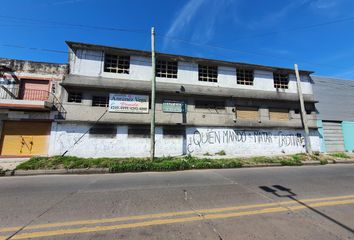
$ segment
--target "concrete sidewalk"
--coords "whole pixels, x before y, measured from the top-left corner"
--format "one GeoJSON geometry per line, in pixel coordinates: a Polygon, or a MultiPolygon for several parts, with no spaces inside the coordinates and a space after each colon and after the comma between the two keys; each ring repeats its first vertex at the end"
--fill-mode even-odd
{"type": "Polygon", "coordinates": [[[3,171],[9,170],[13,170],[17,167],[16,166],[25,161],[29,160],[30,158],[26,157],[28,158],[0,158],[0,169],[5,170],[3,171]]]}

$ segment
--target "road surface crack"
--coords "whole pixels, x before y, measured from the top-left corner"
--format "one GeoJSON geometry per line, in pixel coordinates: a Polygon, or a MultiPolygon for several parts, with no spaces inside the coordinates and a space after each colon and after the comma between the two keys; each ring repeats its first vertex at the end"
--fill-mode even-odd
{"type": "Polygon", "coordinates": [[[216,229],[214,225],[211,221],[211,220],[205,218],[205,215],[197,210],[190,204],[188,204],[188,200],[192,198],[190,198],[188,199],[188,191],[184,189],[183,188],[184,195],[184,199],[185,201],[196,215],[199,216],[208,227],[209,228],[216,234],[219,240],[224,240],[220,232],[216,229]]]}
{"type": "Polygon", "coordinates": [[[22,231],[27,227],[37,220],[45,214],[51,210],[56,206],[60,204],[69,198],[76,194],[80,191],[84,189],[91,184],[97,180],[93,180],[85,185],[83,187],[71,192],[63,197],[63,198],[56,202],[44,211],[35,217],[26,224],[20,228],[15,232],[13,234],[6,238],[6,240],[10,240],[22,231]]]}

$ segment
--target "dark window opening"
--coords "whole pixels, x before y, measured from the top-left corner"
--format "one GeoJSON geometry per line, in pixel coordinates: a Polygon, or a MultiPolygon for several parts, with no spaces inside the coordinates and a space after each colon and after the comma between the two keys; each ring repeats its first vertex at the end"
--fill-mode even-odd
{"type": "Polygon", "coordinates": [[[128,129],[128,137],[131,138],[137,138],[135,137],[142,138],[149,138],[150,136],[150,126],[130,126],[128,129]]]}
{"type": "MultiPolygon", "coordinates": [[[[294,110],[295,114],[300,114],[301,113],[300,109],[296,109],[294,110]]],[[[311,113],[312,115],[312,110],[306,110],[306,114],[310,115],[311,113]]]]}
{"type": "Polygon", "coordinates": [[[130,56],[122,56],[107,54],[105,55],[104,68],[104,72],[118,73],[129,74],[130,62],[130,56]]]}
{"type": "Polygon", "coordinates": [[[196,100],[195,103],[195,108],[208,109],[225,109],[225,102],[223,101],[219,101],[201,100],[196,100]]]}
{"type": "Polygon", "coordinates": [[[171,61],[161,60],[157,60],[156,65],[156,77],[171,78],[177,78],[178,66],[178,65],[177,61],[171,61]]]}
{"type": "Polygon", "coordinates": [[[218,72],[218,68],[217,66],[199,65],[198,68],[198,77],[199,81],[212,82],[217,82],[218,72]]]}
{"type": "Polygon", "coordinates": [[[289,85],[289,74],[275,73],[273,73],[274,84],[274,88],[281,89],[288,89],[289,85]]]}
{"type": "Polygon", "coordinates": [[[175,138],[184,137],[185,135],[185,129],[177,126],[165,126],[167,127],[163,127],[163,138],[175,138]]]}
{"type": "Polygon", "coordinates": [[[253,85],[254,78],[254,74],[253,70],[241,69],[237,69],[237,84],[246,85],[253,85]]]}
{"type": "Polygon", "coordinates": [[[68,102],[81,103],[82,99],[82,93],[78,92],[68,92],[68,102]]]}
{"type": "Polygon", "coordinates": [[[92,106],[104,107],[108,107],[109,103],[109,98],[106,96],[93,96],[92,101],[92,106]]]}
{"type": "Polygon", "coordinates": [[[117,133],[117,128],[115,125],[111,125],[99,124],[100,125],[96,125],[90,128],[89,133],[90,137],[106,137],[115,138],[117,133]]]}

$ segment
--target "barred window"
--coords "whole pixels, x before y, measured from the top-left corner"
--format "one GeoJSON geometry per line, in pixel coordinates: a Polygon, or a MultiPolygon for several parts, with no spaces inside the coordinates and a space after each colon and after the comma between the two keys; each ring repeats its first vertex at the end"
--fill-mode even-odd
{"type": "Polygon", "coordinates": [[[199,65],[198,70],[198,77],[199,81],[212,82],[217,82],[218,72],[218,68],[219,67],[215,66],[199,65]]]}
{"type": "Polygon", "coordinates": [[[104,72],[118,73],[129,74],[130,62],[130,56],[122,56],[107,54],[105,55],[104,68],[104,72]]]}
{"type": "Polygon", "coordinates": [[[253,70],[243,69],[237,69],[237,84],[246,85],[253,85],[254,77],[254,75],[253,70]]]}
{"type": "Polygon", "coordinates": [[[157,60],[156,65],[156,77],[171,78],[177,78],[178,67],[178,63],[179,62],[175,61],[157,60]]]}
{"type": "Polygon", "coordinates": [[[195,103],[195,108],[208,109],[225,109],[225,102],[223,101],[219,101],[201,100],[196,100],[195,103]]]}
{"type": "Polygon", "coordinates": [[[289,74],[275,73],[273,73],[274,84],[274,88],[287,89],[288,89],[289,81],[289,74]]]}
{"type": "Polygon", "coordinates": [[[68,100],[67,100],[68,102],[81,103],[82,99],[82,93],[80,92],[68,92],[68,100]]]}
{"type": "Polygon", "coordinates": [[[93,96],[92,101],[92,106],[104,107],[108,107],[109,102],[109,98],[106,96],[93,96]]]}

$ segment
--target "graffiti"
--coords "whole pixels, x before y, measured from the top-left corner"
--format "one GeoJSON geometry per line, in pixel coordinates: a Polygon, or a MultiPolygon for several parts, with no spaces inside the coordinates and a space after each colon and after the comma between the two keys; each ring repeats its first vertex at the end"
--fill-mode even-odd
{"type": "Polygon", "coordinates": [[[273,142],[273,138],[271,137],[273,137],[271,132],[267,132],[263,131],[263,132],[258,131],[254,131],[253,133],[254,137],[254,142],[257,143],[271,143],[273,142]]]}
{"type": "Polygon", "coordinates": [[[236,131],[231,130],[223,131],[213,131],[201,132],[197,130],[193,132],[192,138],[192,142],[196,145],[200,147],[201,147],[202,144],[221,144],[226,143],[241,142],[245,142],[247,138],[246,133],[245,131],[236,131]]]}
{"type": "Polygon", "coordinates": [[[257,144],[265,145],[282,148],[291,147],[304,147],[305,143],[304,138],[301,133],[292,133],[280,131],[264,131],[254,130],[256,131],[248,130],[220,129],[207,129],[203,130],[196,130],[191,134],[189,136],[188,140],[187,149],[188,153],[193,153],[195,147],[199,148],[216,145],[222,145],[226,147],[229,144],[235,145],[242,144],[248,144],[249,146],[253,144],[257,144]]]}
{"type": "Polygon", "coordinates": [[[300,146],[304,147],[305,145],[305,141],[301,134],[297,133],[298,134],[283,134],[282,131],[279,131],[279,147],[297,146],[300,146]]]}

